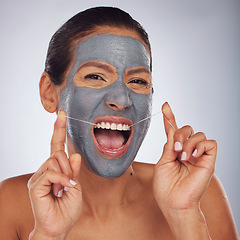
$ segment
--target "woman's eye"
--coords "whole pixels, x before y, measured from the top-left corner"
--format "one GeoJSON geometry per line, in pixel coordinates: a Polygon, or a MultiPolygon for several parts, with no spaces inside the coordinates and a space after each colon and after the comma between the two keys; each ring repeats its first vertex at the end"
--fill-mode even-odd
{"type": "Polygon", "coordinates": [[[96,74],[91,74],[87,75],[83,78],[86,79],[90,79],[97,80],[101,80],[105,81],[102,77],[96,74]]]}
{"type": "Polygon", "coordinates": [[[144,80],[140,79],[135,79],[133,80],[132,80],[128,83],[133,83],[147,86],[148,84],[148,82],[144,80]]]}

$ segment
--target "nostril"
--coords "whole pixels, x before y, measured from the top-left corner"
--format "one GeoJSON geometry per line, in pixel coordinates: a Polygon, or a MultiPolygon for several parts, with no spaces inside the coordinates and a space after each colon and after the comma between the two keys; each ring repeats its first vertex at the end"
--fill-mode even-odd
{"type": "Polygon", "coordinates": [[[107,103],[107,106],[115,110],[122,110],[123,108],[123,107],[115,103],[107,103]]]}
{"type": "Polygon", "coordinates": [[[128,105],[124,107],[126,108],[124,109],[128,109],[130,106],[130,105],[128,105]]]}
{"type": "Polygon", "coordinates": [[[121,103],[116,103],[116,101],[106,101],[105,104],[109,107],[117,111],[121,111],[126,109],[130,107],[131,105],[131,103],[126,102],[128,103],[119,104],[121,103]]]}

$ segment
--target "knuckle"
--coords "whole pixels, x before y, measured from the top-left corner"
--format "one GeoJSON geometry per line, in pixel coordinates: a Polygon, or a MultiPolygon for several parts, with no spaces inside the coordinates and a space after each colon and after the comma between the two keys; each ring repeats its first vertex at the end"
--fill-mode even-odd
{"type": "Polygon", "coordinates": [[[46,163],[46,164],[49,170],[49,168],[54,168],[56,166],[57,162],[57,160],[53,157],[52,157],[48,159],[46,163]]]}
{"type": "Polygon", "coordinates": [[[57,162],[60,158],[64,157],[67,157],[66,153],[64,153],[66,152],[62,150],[58,150],[52,154],[52,158],[53,156],[56,160],[57,162]]]}
{"type": "Polygon", "coordinates": [[[194,132],[193,128],[189,125],[185,125],[183,128],[188,132],[189,132],[191,136],[192,134],[193,136],[194,132]]]}
{"type": "Polygon", "coordinates": [[[218,145],[216,140],[212,140],[210,141],[214,144],[213,145],[217,146],[218,145]]]}
{"type": "Polygon", "coordinates": [[[217,149],[218,145],[217,141],[215,140],[210,140],[213,146],[217,149]]]}
{"type": "Polygon", "coordinates": [[[50,178],[48,177],[50,177],[57,171],[55,171],[52,169],[48,169],[43,173],[42,177],[48,179],[50,178]]]}
{"type": "Polygon", "coordinates": [[[179,129],[177,129],[174,134],[174,138],[177,140],[183,139],[182,138],[183,136],[181,128],[179,129]]]}
{"type": "Polygon", "coordinates": [[[194,134],[193,128],[189,125],[186,125],[176,130],[175,135],[174,134],[175,139],[178,139],[183,141],[187,140],[184,138],[188,137],[187,139],[194,134]]]}
{"type": "Polygon", "coordinates": [[[186,125],[181,128],[183,128],[193,130],[193,129],[190,125],[186,125]]]}
{"type": "Polygon", "coordinates": [[[53,138],[52,139],[50,143],[51,148],[53,149],[58,147],[60,150],[60,146],[61,147],[65,145],[65,140],[57,140],[53,138]]]}
{"type": "Polygon", "coordinates": [[[184,125],[181,129],[185,131],[188,131],[193,132],[193,128],[189,125],[184,125]]]}
{"type": "Polygon", "coordinates": [[[202,141],[200,141],[196,143],[196,148],[202,148],[204,146],[204,142],[202,141]]]}
{"type": "Polygon", "coordinates": [[[207,139],[206,135],[202,132],[197,132],[196,135],[200,137],[201,137],[201,138],[206,140],[207,139]]]}
{"type": "Polygon", "coordinates": [[[189,139],[183,143],[183,147],[182,147],[184,151],[186,151],[191,148],[193,148],[194,145],[193,142],[189,139]]]}
{"type": "Polygon", "coordinates": [[[49,177],[49,176],[54,174],[56,171],[52,169],[50,169],[46,170],[47,171],[43,174],[44,176],[45,177],[49,177]]]}
{"type": "Polygon", "coordinates": [[[64,152],[62,150],[58,150],[54,153],[54,157],[57,158],[61,157],[62,156],[64,152]]]}

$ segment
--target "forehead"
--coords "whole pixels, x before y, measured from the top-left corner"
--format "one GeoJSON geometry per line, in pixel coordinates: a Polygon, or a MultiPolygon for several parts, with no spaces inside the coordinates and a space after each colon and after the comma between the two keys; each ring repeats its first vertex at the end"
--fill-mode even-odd
{"type": "Polygon", "coordinates": [[[108,63],[118,68],[132,68],[140,66],[144,67],[150,71],[150,57],[148,52],[145,47],[140,41],[135,38],[128,36],[123,36],[111,34],[98,34],[100,35],[95,35],[82,42],[78,42],[76,50],[76,55],[74,63],[78,65],[78,66],[83,63],[89,61],[94,60],[103,61],[108,63]]]}

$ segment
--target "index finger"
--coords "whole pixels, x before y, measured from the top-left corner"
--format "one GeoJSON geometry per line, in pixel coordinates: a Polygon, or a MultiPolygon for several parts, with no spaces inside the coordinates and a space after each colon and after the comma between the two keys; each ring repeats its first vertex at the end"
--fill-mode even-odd
{"type": "Polygon", "coordinates": [[[65,149],[66,130],[66,123],[67,119],[66,117],[66,113],[64,110],[60,110],[56,121],[54,125],[54,130],[51,142],[51,155],[57,151],[64,151],[65,149]]]}
{"type": "Polygon", "coordinates": [[[163,118],[164,122],[165,131],[167,136],[168,136],[170,129],[173,128],[175,130],[179,129],[178,128],[176,122],[175,117],[168,103],[166,102],[165,102],[162,107],[163,118]]]}

